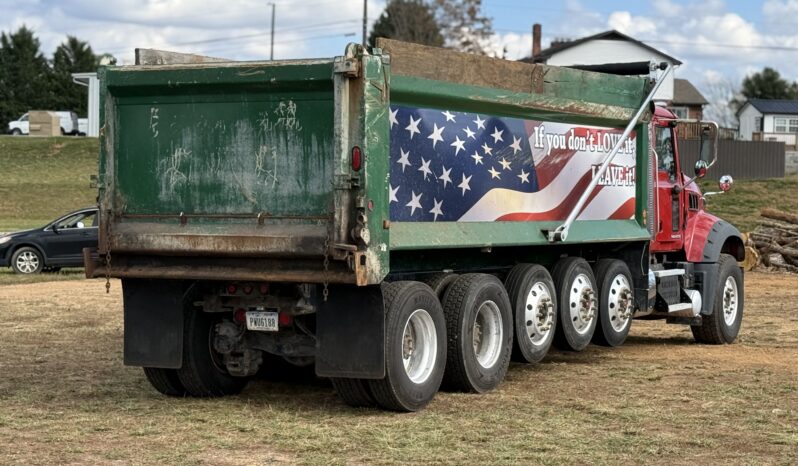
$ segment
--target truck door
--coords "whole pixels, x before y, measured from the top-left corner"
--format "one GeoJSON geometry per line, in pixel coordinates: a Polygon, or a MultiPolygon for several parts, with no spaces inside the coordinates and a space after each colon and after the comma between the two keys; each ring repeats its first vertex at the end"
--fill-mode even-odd
{"type": "Polygon", "coordinates": [[[673,128],[666,124],[655,124],[655,149],[657,156],[657,185],[656,189],[657,213],[657,219],[655,239],[651,247],[652,251],[674,251],[682,249],[683,237],[682,233],[683,225],[682,203],[683,189],[678,157],[675,141],[673,128]]]}

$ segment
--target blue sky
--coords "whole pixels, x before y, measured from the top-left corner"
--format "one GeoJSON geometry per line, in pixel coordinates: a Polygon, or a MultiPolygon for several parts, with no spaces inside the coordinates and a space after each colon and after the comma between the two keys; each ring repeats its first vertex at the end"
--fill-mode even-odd
{"type": "MultiPolygon", "coordinates": [[[[484,0],[484,11],[493,18],[496,35],[492,41],[496,51],[506,47],[510,59],[529,55],[531,47],[531,24],[542,22],[544,47],[554,38],[576,38],[610,29],[617,29],[682,60],[684,64],[677,72],[677,77],[688,78],[706,94],[716,93],[718,83],[739,84],[745,75],[769,66],[776,68],[789,80],[798,80],[798,0],[731,1],[715,0],[692,1],[679,0],[599,1],[577,0],[484,0]]],[[[264,0],[0,0],[0,31],[11,31],[24,24],[35,30],[48,56],[68,33],[89,41],[96,51],[113,53],[124,63],[131,63],[134,47],[149,47],[207,54],[241,60],[267,59],[269,55],[269,26],[271,9],[264,0]]],[[[360,40],[363,0],[274,0],[277,6],[275,58],[296,58],[341,55],[347,42],[360,40]]],[[[369,0],[369,22],[375,20],[384,7],[386,0],[369,0]]]]}

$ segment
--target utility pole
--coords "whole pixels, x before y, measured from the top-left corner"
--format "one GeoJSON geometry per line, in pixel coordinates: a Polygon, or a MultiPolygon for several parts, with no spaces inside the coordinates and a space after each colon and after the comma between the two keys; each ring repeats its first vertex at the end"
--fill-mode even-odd
{"type": "Polygon", "coordinates": [[[274,46],[275,12],[275,8],[276,4],[273,2],[269,2],[272,8],[271,17],[271,25],[270,56],[270,60],[274,60],[274,46]]]}
{"type": "Polygon", "coordinates": [[[363,22],[362,41],[362,45],[365,46],[367,45],[367,6],[368,0],[364,0],[363,11],[363,22]]]}

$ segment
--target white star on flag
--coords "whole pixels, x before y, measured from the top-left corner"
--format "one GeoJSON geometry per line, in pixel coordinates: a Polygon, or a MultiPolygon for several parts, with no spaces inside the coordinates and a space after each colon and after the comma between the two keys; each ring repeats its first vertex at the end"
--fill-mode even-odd
{"type": "Polygon", "coordinates": [[[470,190],[471,190],[469,183],[473,175],[469,175],[467,178],[464,173],[463,175],[462,173],[462,180],[458,187],[462,189],[462,194],[464,197],[465,191],[470,190]]]}
{"type": "Polygon", "coordinates": [[[492,155],[492,148],[489,147],[486,142],[481,146],[486,156],[488,155],[492,155]]]}
{"type": "Polygon", "coordinates": [[[433,198],[434,200],[434,207],[428,212],[434,214],[434,220],[432,221],[437,221],[437,216],[442,215],[443,215],[442,208],[441,210],[442,206],[443,200],[437,202],[437,198],[433,198]]]}
{"type": "Polygon", "coordinates": [[[463,130],[466,134],[467,138],[475,139],[475,132],[470,129],[470,128],[466,126],[463,130]]]}
{"type": "Polygon", "coordinates": [[[465,141],[460,140],[458,135],[457,137],[456,135],[456,140],[450,144],[451,146],[456,148],[455,156],[456,155],[458,155],[461,150],[465,150],[464,145],[465,145],[465,141]]]}
{"type": "Polygon", "coordinates": [[[504,158],[502,158],[500,162],[499,162],[502,166],[504,170],[510,170],[511,163],[504,158]]]}
{"type": "Polygon", "coordinates": [[[435,122],[433,131],[428,137],[429,140],[430,138],[433,142],[433,149],[434,149],[438,141],[443,142],[443,140],[442,133],[445,128],[446,127],[441,127],[439,128],[435,122]]]}
{"type": "Polygon", "coordinates": [[[423,156],[422,157],[422,163],[418,171],[420,171],[424,173],[424,180],[426,181],[428,175],[432,175],[432,172],[429,166],[431,161],[431,158],[430,161],[425,160],[423,156]]]}
{"type": "Polygon", "coordinates": [[[445,117],[447,122],[452,121],[450,122],[455,122],[455,115],[451,113],[447,110],[448,111],[441,112],[445,117]]]}
{"type": "Polygon", "coordinates": [[[412,199],[406,205],[406,207],[410,207],[411,209],[411,216],[413,215],[415,210],[418,208],[418,209],[422,209],[422,204],[421,206],[420,200],[423,195],[423,193],[416,195],[415,191],[412,191],[412,195],[411,193],[412,199]]]}
{"type": "Polygon", "coordinates": [[[476,150],[472,156],[471,154],[471,158],[473,158],[475,162],[475,165],[479,165],[483,163],[482,162],[483,157],[479,155],[479,154],[476,150]]]}
{"type": "Polygon", "coordinates": [[[402,165],[402,172],[404,173],[406,167],[412,165],[409,161],[409,151],[405,152],[404,150],[400,148],[401,156],[397,163],[402,165]]]}
{"type": "Polygon", "coordinates": [[[517,138],[517,137],[513,135],[513,143],[509,146],[514,149],[513,150],[513,155],[514,155],[522,150],[520,146],[521,142],[521,138],[517,138]]]}
{"type": "Polygon", "coordinates": [[[478,129],[482,129],[484,130],[485,128],[484,124],[485,120],[481,120],[479,116],[480,115],[477,115],[477,119],[473,121],[477,126],[478,129]]]}
{"type": "Polygon", "coordinates": [[[516,175],[521,179],[521,183],[529,183],[529,176],[530,174],[525,172],[523,168],[520,175],[516,175]]]}
{"type": "Polygon", "coordinates": [[[420,134],[420,130],[418,129],[418,125],[421,121],[421,118],[417,119],[419,120],[414,120],[412,115],[409,116],[410,120],[409,125],[404,129],[410,132],[410,139],[412,140],[414,134],[420,134]]]}
{"type": "Polygon", "coordinates": [[[396,195],[398,191],[400,186],[398,186],[395,188],[392,186],[390,186],[389,195],[389,203],[394,202],[398,202],[398,199],[396,195]]]}
{"type": "Polygon", "coordinates": [[[494,139],[494,143],[498,143],[500,141],[504,142],[503,141],[502,135],[504,131],[504,130],[499,131],[498,127],[494,127],[494,131],[491,135],[494,139]]]}
{"type": "Polygon", "coordinates": [[[443,181],[444,185],[444,189],[445,187],[446,189],[447,183],[452,183],[450,176],[452,169],[450,168],[447,170],[445,166],[442,166],[442,174],[438,176],[439,180],[443,181]]]}
{"type": "Polygon", "coordinates": [[[398,124],[397,115],[397,114],[399,110],[398,108],[391,111],[389,112],[389,116],[390,126],[392,129],[395,124],[398,124]]]}
{"type": "Polygon", "coordinates": [[[491,172],[491,178],[494,179],[500,179],[500,172],[496,171],[494,167],[491,167],[488,171],[490,174],[491,172]]]}

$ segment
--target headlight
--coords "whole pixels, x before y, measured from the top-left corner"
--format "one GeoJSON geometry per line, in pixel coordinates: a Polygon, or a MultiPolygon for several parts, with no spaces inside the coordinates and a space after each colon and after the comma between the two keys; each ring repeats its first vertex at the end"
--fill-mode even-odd
{"type": "Polygon", "coordinates": [[[4,237],[0,237],[0,244],[4,244],[10,241],[11,241],[12,238],[9,236],[2,236],[4,237]]]}

